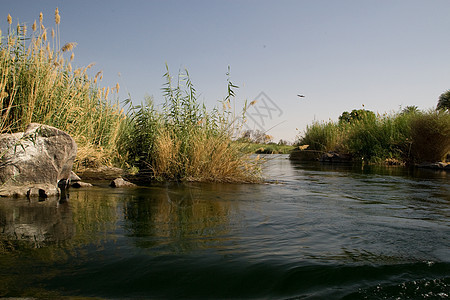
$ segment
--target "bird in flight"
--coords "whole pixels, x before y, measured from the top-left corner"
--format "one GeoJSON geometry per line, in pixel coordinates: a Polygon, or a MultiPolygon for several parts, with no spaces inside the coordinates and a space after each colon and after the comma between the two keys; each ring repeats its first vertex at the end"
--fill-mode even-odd
{"type": "Polygon", "coordinates": [[[300,94],[296,95],[301,98],[305,98],[305,96],[300,94]]]}

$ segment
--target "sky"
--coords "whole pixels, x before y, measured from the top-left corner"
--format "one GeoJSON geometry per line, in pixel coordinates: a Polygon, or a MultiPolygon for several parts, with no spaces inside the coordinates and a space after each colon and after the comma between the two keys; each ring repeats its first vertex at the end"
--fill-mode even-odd
{"type": "Polygon", "coordinates": [[[74,67],[83,67],[93,62],[92,74],[103,71],[102,86],[120,85],[119,100],[126,100],[130,95],[134,104],[139,105],[149,95],[157,105],[162,105],[164,99],[161,89],[165,81],[166,63],[173,77],[186,68],[198,93],[198,100],[211,109],[227,96],[227,79],[239,87],[232,105],[238,115],[246,102],[257,101],[245,112],[247,121],[244,129],[261,130],[272,136],[275,143],[281,139],[293,142],[313,122],[336,121],[342,112],[365,108],[380,114],[397,112],[404,107],[414,105],[423,110],[435,108],[439,95],[450,88],[450,0],[346,0],[274,1],[232,0],[154,1],[82,0],[10,1],[2,0],[0,15],[0,28],[6,33],[8,13],[16,22],[31,24],[43,13],[45,27],[54,28],[54,11],[57,6],[61,17],[61,45],[76,41],[74,67]]]}

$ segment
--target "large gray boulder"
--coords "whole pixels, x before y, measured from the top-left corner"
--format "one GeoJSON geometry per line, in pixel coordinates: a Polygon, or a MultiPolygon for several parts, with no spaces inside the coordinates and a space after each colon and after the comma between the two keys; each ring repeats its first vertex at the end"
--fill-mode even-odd
{"type": "Polygon", "coordinates": [[[0,196],[26,196],[30,197],[35,196],[46,197],[60,193],[58,183],[65,185],[70,176],[77,149],[77,145],[71,136],[63,131],[51,126],[31,123],[24,132],[0,135],[0,196]]]}

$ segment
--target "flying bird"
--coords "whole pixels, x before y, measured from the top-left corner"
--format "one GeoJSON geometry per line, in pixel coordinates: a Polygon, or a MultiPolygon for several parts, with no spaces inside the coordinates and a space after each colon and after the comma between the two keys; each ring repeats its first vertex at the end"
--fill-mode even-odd
{"type": "Polygon", "coordinates": [[[296,95],[301,98],[305,98],[305,96],[300,94],[296,95]]]}

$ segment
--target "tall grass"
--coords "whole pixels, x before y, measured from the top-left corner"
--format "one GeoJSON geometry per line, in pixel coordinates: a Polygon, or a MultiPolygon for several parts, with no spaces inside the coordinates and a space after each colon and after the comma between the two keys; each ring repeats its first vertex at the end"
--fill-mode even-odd
{"type": "Polygon", "coordinates": [[[305,134],[301,139],[299,143],[303,145],[309,145],[308,150],[314,150],[321,151],[325,152],[335,150],[341,145],[341,141],[344,133],[343,128],[340,128],[339,124],[334,122],[320,122],[316,121],[311,125],[307,126],[305,134]]]}
{"type": "Polygon", "coordinates": [[[107,94],[113,94],[112,91],[119,92],[118,84],[114,89],[106,88],[100,89],[97,84],[99,74],[94,78],[89,78],[87,71],[92,65],[86,67],[73,69],[72,62],[74,57],[73,50],[75,43],[69,43],[61,47],[59,28],[60,18],[58,9],[55,13],[55,28],[51,29],[44,26],[42,12],[39,17],[39,24],[35,21],[30,30],[24,24],[12,25],[12,17],[8,15],[8,30],[7,34],[0,33],[0,133],[24,130],[29,123],[34,122],[50,125],[65,131],[73,136],[78,145],[77,166],[86,166],[104,164],[111,164],[121,158],[116,145],[125,118],[124,114],[120,112],[118,104],[112,105],[107,94]]]}
{"type": "Polygon", "coordinates": [[[308,150],[335,151],[351,155],[355,160],[372,162],[395,161],[402,163],[414,163],[426,161],[438,161],[443,160],[445,155],[450,151],[450,114],[444,111],[435,111],[421,112],[411,111],[380,115],[370,115],[351,122],[337,122],[315,123],[307,128],[303,136],[298,139],[298,145],[309,145],[308,150]]]}
{"type": "MultiPolygon", "coordinates": [[[[127,152],[128,162],[136,166],[140,169],[139,173],[149,179],[221,182],[254,182],[260,180],[258,163],[242,152],[238,144],[233,142],[232,138],[235,125],[230,111],[216,108],[211,111],[207,110],[205,106],[198,103],[195,89],[187,71],[178,74],[175,85],[167,67],[167,71],[164,76],[166,80],[163,90],[165,101],[161,112],[156,109],[151,99],[147,99],[146,103],[140,106],[132,107],[128,118],[127,132],[123,135],[120,145],[123,152],[127,152]]],[[[225,108],[230,107],[229,102],[234,95],[233,84],[229,81],[229,92],[222,104],[225,108]]]]}

